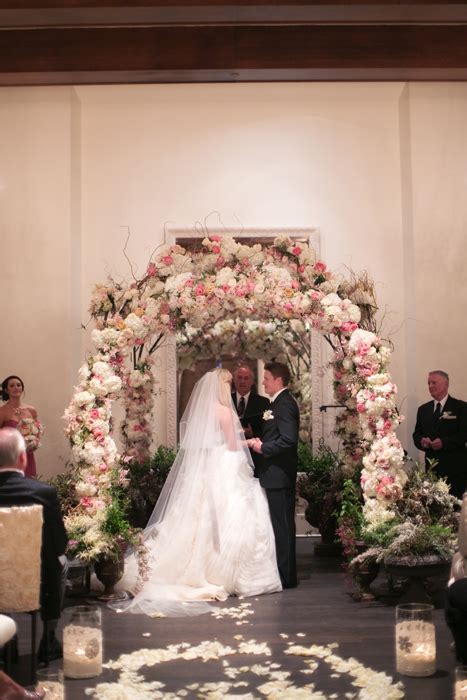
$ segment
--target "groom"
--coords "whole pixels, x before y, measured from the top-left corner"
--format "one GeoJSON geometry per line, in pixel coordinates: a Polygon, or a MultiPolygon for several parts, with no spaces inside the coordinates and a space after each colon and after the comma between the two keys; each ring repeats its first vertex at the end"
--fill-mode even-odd
{"type": "Polygon", "coordinates": [[[269,409],[264,412],[262,438],[253,438],[247,442],[255,452],[263,455],[263,461],[259,469],[260,484],[266,491],[275,539],[278,568],[283,588],[294,588],[297,584],[296,564],[295,501],[295,487],[297,468],[297,450],[299,430],[299,411],[297,403],[287,388],[290,380],[290,372],[286,365],[276,362],[272,362],[265,365],[263,384],[265,392],[271,399],[269,409]]]}

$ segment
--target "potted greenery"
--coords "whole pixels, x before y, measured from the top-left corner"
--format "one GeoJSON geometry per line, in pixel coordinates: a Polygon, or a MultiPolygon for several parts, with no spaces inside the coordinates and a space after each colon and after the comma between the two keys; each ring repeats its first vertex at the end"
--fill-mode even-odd
{"type": "Polygon", "coordinates": [[[72,466],[64,473],[54,477],[49,481],[57,488],[69,539],[67,549],[68,556],[85,566],[93,565],[97,577],[105,587],[103,598],[109,599],[113,594],[113,587],[123,574],[125,549],[130,545],[134,547],[137,554],[139,577],[144,580],[147,568],[147,553],[141,537],[141,529],[133,526],[128,519],[128,501],[125,484],[120,480],[121,470],[115,469],[109,473],[110,488],[109,492],[110,496],[109,501],[98,508],[91,507],[88,513],[76,512],[78,497],[75,486],[79,483],[80,473],[77,467],[72,466]]]}
{"type": "Polygon", "coordinates": [[[420,601],[427,600],[424,583],[427,577],[447,574],[455,548],[458,520],[455,508],[458,500],[450,495],[448,485],[430,469],[426,472],[422,471],[418,465],[413,465],[401,498],[393,505],[394,518],[374,528],[362,528],[361,533],[362,539],[367,548],[350,561],[351,570],[357,571],[371,562],[384,564],[392,580],[392,576],[410,580],[410,588],[405,594],[407,599],[420,601]]]}
{"type": "Polygon", "coordinates": [[[127,476],[126,495],[128,502],[128,519],[134,527],[145,527],[153,510],[174,461],[176,454],[175,450],[164,446],[159,446],[155,453],[148,459],[143,462],[130,462],[127,476]]]}
{"type": "Polygon", "coordinates": [[[298,446],[298,463],[297,494],[308,502],[305,512],[305,517],[312,526],[317,528],[321,536],[322,546],[315,546],[315,554],[336,553],[336,546],[337,512],[339,508],[342,490],[345,479],[342,462],[339,455],[330,448],[324,445],[320,445],[319,449],[314,453],[309,443],[300,442],[298,446]]]}

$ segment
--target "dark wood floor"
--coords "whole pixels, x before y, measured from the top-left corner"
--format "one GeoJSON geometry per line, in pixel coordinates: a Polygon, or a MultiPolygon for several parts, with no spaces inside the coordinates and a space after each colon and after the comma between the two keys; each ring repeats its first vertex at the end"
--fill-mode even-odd
{"type": "MultiPolygon", "coordinates": [[[[118,615],[103,607],[103,622],[105,646],[105,660],[116,659],[123,653],[130,653],[140,648],[163,648],[170,644],[185,642],[195,645],[205,640],[217,640],[222,644],[236,646],[235,636],[241,634],[247,640],[267,643],[272,650],[272,657],[240,655],[229,657],[229,664],[241,666],[270,661],[279,664],[282,670],[292,671],[291,681],[298,687],[311,682],[327,697],[344,698],[346,693],[359,691],[350,685],[348,677],[332,678],[332,672],[322,662],[313,675],[302,675],[303,659],[285,655],[284,651],[291,640],[303,645],[339,643],[336,653],[345,658],[352,656],[373,669],[386,672],[405,684],[405,697],[411,700],[443,700],[451,697],[455,659],[450,647],[451,637],[445,625],[443,609],[435,610],[438,659],[436,675],[430,678],[418,679],[396,676],[393,643],[395,608],[380,602],[355,603],[349,595],[350,585],[341,569],[339,559],[318,557],[313,554],[313,538],[298,538],[299,588],[277,594],[239,601],[233,598],[218,607],[233,607],[242,602],[250,602],[255,614],[248,617],[248,624],[237,625],[235,619],[217,619],[210,615],[179,619],[152,619],[138,615],[118,615]],[[297,637],[297,632],[307,635],[297,637]]],[[[217,682],[228,679],[224,676],[222,662],[193,660],[162,663],[141,671],[147,680],[156,680],[166,684],[162,692],[176,694],[190,683],[217,682]]],[[[118,680],[118,671],[105,669],[99,678],[84,681],[66,680],[66,700],[77,700],[85,697],[85,688],[95,687],[99,683],[118,680]]],[[[26,678],[29,622],[19,615],[20,637],[20,662],[13,666],[13,676],[27,686],[26,678]]],[[[231,693],[245,694],[249,692],[255,697],[263,697],[256,689],[266,678],[247,673],[240,679],[250,682],[248,687],[233,689],[231,693]]],[[[194,692],[185,697],[201,697],[194,692]]],[[[71,605],[84,601],[68,600],[71,605]]],[[[148,692],[147,698],[156,697],[152,692],[148,692]]],[[[54,667],[62,662],[54,661],[54,667]]]]}

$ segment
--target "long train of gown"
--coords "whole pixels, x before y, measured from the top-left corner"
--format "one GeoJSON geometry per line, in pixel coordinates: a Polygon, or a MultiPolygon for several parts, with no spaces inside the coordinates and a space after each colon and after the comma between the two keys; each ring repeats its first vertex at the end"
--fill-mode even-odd
{"type": "MultiPolygon", "coordinates": [[[[33,451],[26,451],[27,459],[27,463],[25,471],[25,475],[29,477],[36,477],[37,473],[37,470],[34,453],[33,451]]],[[[3,423],[3,427],[10,427],[17,428],[18,424],[18,421],[12,420],[8,420],[3,423]]]]}
{"type": "MultiPolygon", "coordinates": [[[[280,591],[281,584],[277,568],[274,538],[266,496],[242,452],[229,451],[224,447],[214,447],[207,453],[202,483],[189,483],[190,497],[183,504],[172,504],[162,521],[145,531],[145,541],[150,553],[150,574],[141,591],[130,601],[113,605],[116,610],[153,615],[162,614],[168,616],[196,615],[211,610],[206,600],[224,600],[231,594],[244,597],[280,591]]],[[[137,567],[134,555],[130,555],[125,562],[125,573],[118,587],[131,591],[135,589],[137,567]]]]}

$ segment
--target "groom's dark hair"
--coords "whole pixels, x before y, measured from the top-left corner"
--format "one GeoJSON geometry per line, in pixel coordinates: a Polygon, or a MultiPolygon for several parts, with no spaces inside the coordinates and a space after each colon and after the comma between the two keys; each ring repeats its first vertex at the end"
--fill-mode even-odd
{"type": "Polygon", "coordinates": [[[275,379],[281,376],[284,387],[288,385],[290,381],[291,377],[290,371],[287,365],[279,362],[271,362],[265,364],[264,369],[270,372],[275,379]]]}

